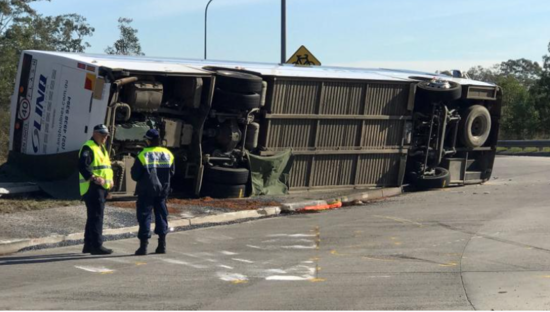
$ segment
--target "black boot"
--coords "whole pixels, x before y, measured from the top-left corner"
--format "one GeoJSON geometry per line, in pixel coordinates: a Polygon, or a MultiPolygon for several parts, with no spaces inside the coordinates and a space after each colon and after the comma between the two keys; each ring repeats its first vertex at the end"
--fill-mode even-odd
{"type": "Polygon", "coordinates": [[[100,246],[98,247],[94,247],[90,248],[90,253],[93,255],[105,255],[112,254],[113,250],[104,247],[104,246],[100,246]]]}
{"type": "Polygon", "coordinates": [[[85,243],[82,250],[82,253],[86,254],[87,253],[91,253],[91,247],[89,245],[85,243]]]}
{"type": "Polygon", "coordinates": [[[146,239],[142,240],[140,240],[140,245],[139,249],[136,250],[135,255],[139,255],[137,256],[143,255],[147,255],[147,250],[148,240],[146,239]]]}
{"type": "Polygon", "coordinates": [[[158,247],[156,249],[155,253],[158,254],[165,254],[166,252],[166,235],[159,235],[158,243],[158,247]]]}

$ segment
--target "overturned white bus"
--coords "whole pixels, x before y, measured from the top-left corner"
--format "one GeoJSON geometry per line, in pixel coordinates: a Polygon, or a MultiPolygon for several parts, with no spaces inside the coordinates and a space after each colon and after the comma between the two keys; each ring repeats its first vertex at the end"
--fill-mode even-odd
{"type": "Polygon", "coordinates": [[[249,63],[62,53],[39,51],[23,51],[21,58],[11,107],[10,160],[39,180],[74,180],[74,189],[64,190],[68,194],[78,194],[76,171],[78,150],[90,136],[93,125],[105,123],[112,133],[108,145],[115,174],[114,194],[132,195],[135,185],[128,175],[135,156],[144,145],[143,136],[147,129],[155,128],[160,131],[164,144],[175,154],[177,173],[173,181],[175,191],[188,196],[241,197],[252,193],[252,177],[269,182],[269,173],[250,167],[250,159],[255,155],[268,158],[291,149],[293,158],[277,179],[296,191],[381,186],[399,186],[406,183],[422,188],[438,188],[453,184],[482,183],[490,178],[495,156],[501,106],[501,92],[498,86],[482,82],[427,73],[395,70],[318,67],[249,63]]]}

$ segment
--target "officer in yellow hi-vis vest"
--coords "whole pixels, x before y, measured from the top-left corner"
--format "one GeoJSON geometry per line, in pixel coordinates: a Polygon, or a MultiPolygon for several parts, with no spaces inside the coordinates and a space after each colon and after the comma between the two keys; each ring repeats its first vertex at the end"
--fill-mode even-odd
{"type": "Polygon", "coordinates": [[[147,250],[148,240],[151,236],[150,232],[151,216],[152,210],[154,210],[155,216],[155,232],[159,237],[158,246],[156,250],[157,255],[166,253],[166,236],[168,232],[168,211],[166,205],[166,200],[170,190],[170,180],[175,172],[174,155],[167,149],[160,146],[161,144],[159,133],[156,129],[149,129],[144,137],[148,146],[139,153],[131,170],[131,175],[133,180],[137,181],[136,194],[138,196],[137,205],[137,218],[139,225],[138,237],[140,241],[140,248],[134,253],[137,255],[147,255],[147,250]]]}
{"type": "Polygon", "coordinates": [[[84,144],[79,153],[79,162],[78,166],[79,172],[80,193],[87,207],[87,220],[85,229],[83,253],[90,253],[94,255],[111,254],[112,250],[104,247],[102,234],[105,203],[108,192],[112,187],[113,183],[113,173],[109,156],[105,147],[105,143],[109,135],[108,129],[105,125],[101,124],[94,127],[93,135],[91,139],[84,144]]]}

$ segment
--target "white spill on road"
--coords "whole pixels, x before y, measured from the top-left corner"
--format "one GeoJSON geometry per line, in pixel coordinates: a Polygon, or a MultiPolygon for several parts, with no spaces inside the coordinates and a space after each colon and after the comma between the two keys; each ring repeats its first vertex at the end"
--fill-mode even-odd
{"type": "Polygon", "coordinates": [[[221,251],[219,252],[225,255],[237,255],[238,253],[233,252],[229,251],[221,251]]]}
{"type": "Polygon", "coordinates": [[[221,280],[226,281],[232,282],[241,281],[247,281],[248,279],[248,277],[244,275],[236,273],[218,272],[217,271],[217,275],[221,280]]]}
{"type": "Polygon", "coordinates": [[[75,268],[83,270],[88,272],[97,273],[111,273],[115,271],[104,267],[100,267],[82,266],[75,266],[75,268]]]}
{"type": "Polygon", "coordinates": [[[198,269],[204,269],[208,267],[204,265],[198,265],[194,264],[184,261],[172,259],[161,259],[162,261],[173,264],[183,265],[198,269]]]}
{"type": "Polygon", "coordinates": [[[248,260],[246,259],[232,258],[232,260],[240,262],[249,263],[249,264],[254,263],[254,261],[248,260]]]}

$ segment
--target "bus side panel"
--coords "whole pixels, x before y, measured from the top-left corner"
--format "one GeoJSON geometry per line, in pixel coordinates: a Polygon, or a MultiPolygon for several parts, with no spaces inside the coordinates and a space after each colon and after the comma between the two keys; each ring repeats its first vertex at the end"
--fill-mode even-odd
{"type": "Polygon", "coordinates": [[[61,57],[49,55],[23,53],[22,62],[17,89],[20,93],[16,103],[12,103],[12,110],[17,112],[12,128],[13,133],[12,146],[13,151],[31,155],[41,155],[62,153],[80,150],[81,145],[91,136],[93,124],[102,123],[105,115],[107,97],[104,93],[104,87],[94,93],[97,80],[96,67],[81,63],[61,57]],[[91,120],[92,109],[95,117],[91,120]],[[26,107],[30,107],[27,112],[26,107]]]}
{"type": "Polygon", "coordinates": [[[59,65],[61,75],[58,82],[57,103],[57,110],[53,113],[56,117],[53,126],[54,132],[50,134],[53,141],[50,145],[47,153],[62,153],[79,150],[84,142],[91,138],[94,126],[98,124],[104,123],[107,106],[109,88],[110,84],[105,84],[103,78],[98,76],[98,70],[97,66],[79,62],[69,59],[62,59],[62,64],[59,65]]]}

